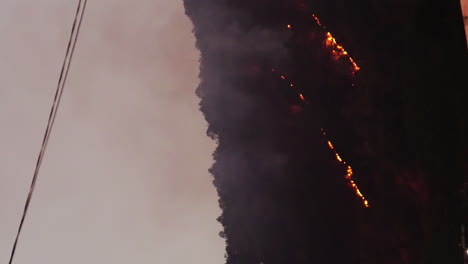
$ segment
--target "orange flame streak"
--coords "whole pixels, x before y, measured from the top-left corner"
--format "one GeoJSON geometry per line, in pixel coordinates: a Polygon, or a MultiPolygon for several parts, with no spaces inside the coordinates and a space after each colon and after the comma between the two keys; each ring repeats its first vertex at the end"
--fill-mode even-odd
{"type": "Polygon", "coordinates": [[[345,56],[351,64],[353,68],[354,73],[360,70],[360,68],[354,60],[344,48],[342,45],[338,44],[336,40],[330,32],[326,32],[326,38],[325,42],[326,46],[332,49],[332,53],[334,54],[338,54],[340,56],[345,56]]]}
{"type": "Polygon", "coordinates": [[[318,17],[314,14],[312,14],[313,19],[317,22],[318,25],[323,27],[323,26],[320,21],[318,17]]]}
{"type": "MultiPolygon", "coordinates": [[[[327,143],[328,147],[332,150],[335,155],[337,161],[342,164],[346,166],[346,171],[345,178],[353,189],[357,196],[361,199],[363,204],[366,208],[370,207],[368,200],[366,200],[364,196],[361,192],[359,188],[353,179],[353,170],[351,166],[346,163],[341,157],[334,147],[333,143],[328,139],[327,139],[327,143]]],[[[299,92],[299,98],[307,103],[303,94],[299,92]]],[[[323,128],[321,129],[323,137],[327,138],[327,135],[324,129],[323,128]]],[[[284,75],[280,75],[281,79],[286,80],[286,78],[284,75]]],[[[294,83],[290,83],[290,87],[294,87],[294,83]]],[[[275,69],[272,69],[272,72],[275,72],[275,69]]]]}
{"type": "Polygon", "coordinates": [[[361,69],[351,57],[349,57],[350,62],[352,63],[353,67],[356,72],[360,70],[361,69]]]}
{"type": "MultiPolygon", "coordinates": [[[[332,53],[334,54],[338,54],[340,56],[346,56],[353,68],[353,74],[360,70],[360,68],[357,64],[349,54],[344,48],[343,46],[338,44],[336,40],[331,33],[327,31],[326,33],[326,37],[325,42],[326,46],[332,49],[332,53]]],[[[319,26],[324,29],[326,28],[325,26],[321,24],[320,19],[314,14],[312,14],[312,18],[314,19],[318,26],[319,26]]]]}
{"type": "MultiPolygon", "coordinates": [[[[298,91],[298,96],[302,101],[306,102],[306,100],[304,96],[301,92],[298,91]]],[[[282,75],[280,75],[280,78],[283,80],[287,80],[286,76],[282,75]]],[[[289,86],[293,88],[296,86],[292,83],[290,83],[289,86]]],[[[272,72],[276,72],[277,71],[273,68],[272,67],[272,72]]]]}
{"type": "Polygon", "coordinates": [[[342,160],[338,153],[336,153],[336,158],[338,162],[342,162],[342,160]]]}
{"type": "MultiPolygon", "coordinates": [[[[369,203],[361,192],[359,188],[353,179],[353,171],[351,166],[347,165],[346,168],[346,173],[345,177],[348,181],[350,185],[353,189],[357,196],[361,199],[364,206],[364,207],[368,208],[369,207],[369,203]]],[[[327,143],[330,149],[333,151],[338,162],[346,166],[346,162],[341,158],[339,154],[334,147],[331,141],[327,139],[327,143]]],[[[326,137],[326,133],[322,128],[322,135],[326,137]]]]}
{"type": "MultiPolygon", "coordinates": [[[[361,69],[354,60],[344,48],[342,45],[338,44],[336,40],[331,33],[327,31],[326,34],[325,45],[330,48],[332,53],[335,55],[341,56],[345,56],[348,60],[352,66],[353,70],[353,75],[361,69]]],[[[314,14],[312,14],[312,18],[314,19],[318,26],[319,26],[323,29],[327,28],[322,24],[321,23],[319,18],[314,14]]],[[[292,27],[289,23],[285,26],[289,29],[292,29],[292,27]]]]}
{"type": "MultiPolygon", "coordinates": [[[[336,40],[330,32],[326,30],[325,39],[325,45],[331,49],[331,53],[335,56],[343,56],[347,58],[351,65],[352,65],[353,69],[352,73],[354,74],[361,69],[354,60],[344,48],[342,45],[338,44],[336,40]]],[[[342,164],[346,166],[346,173],[345,178],[346,178],[358,197],[362,200],[364,207],[368,208],[370,206],[368,200],[366,200],[364,196],[359,189],[357,185],[352,178],[353,176],[353,171],[351,166],[347,165],[347,163],[343,160],[339,154],[335,149],[331,141],[327,139],[327,143],[329,147],[334,153],[337,161],[342,164]]],[[[312,14],[312,18],[316,21],[314,22],[323,29],[327,28],[321,24],[320,19],[314,14],[312,14]]],[[[322,128],[322,135],[327,138],[326,132],[322,128]]],[[[351,86],[355,86],[354,82],[351,86]]]]}

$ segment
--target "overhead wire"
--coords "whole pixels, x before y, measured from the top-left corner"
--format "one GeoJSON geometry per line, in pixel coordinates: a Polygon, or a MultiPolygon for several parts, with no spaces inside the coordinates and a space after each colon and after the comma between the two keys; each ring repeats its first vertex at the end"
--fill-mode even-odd
{"type": "Polygon", "coordinates": [[[14,259],[19,239],[28,211],[39,173],[54,123],[63,93],[76,45],[87,4],[87,0],[78,0],[76,11],[65,55],[62,65],[54,97],[42,143],[42,145],[37,160],[28,195],[24,207],[22,215],[11,252],[8,264],[12,264],[14,259]]]}

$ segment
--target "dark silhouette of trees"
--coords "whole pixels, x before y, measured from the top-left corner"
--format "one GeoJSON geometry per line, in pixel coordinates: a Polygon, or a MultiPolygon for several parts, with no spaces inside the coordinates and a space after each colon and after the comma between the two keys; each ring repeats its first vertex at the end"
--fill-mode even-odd
{"type": "Polygon", "coordinates": [[[463,114],[467,70],[466,47],[461,19],[457,19],[457,1],[398,1],[240,0],[185,0],[186,13],[193,20],[197,46],[201,52],[201,83],[196,92],[201,99],[200,108],[209,124],[207,133],[219,143],[214,155],[215,161],[211,169],[223,212],[219,219],[225,229],[219,235],[226,238],[227,264],[273,263],[456,263],[461,257],[456,234],[461,220],[461,205],[456,193],[466,175],[466,118],[463,114]],[[312,13],[319,15],[322,22],[345,46],[363,69],[354,76],[344,61],[333,61],[323,45],[323,30],[316,26],[311,18],[312,13]],[[320,133],[321,127],[326,127],[340,153],[353,167],[358,182],[371,202],[371,208],[365,209],[344,180],[345,169],[335,159],[320,133]],[[287,75],[308,99],[309,104],[303,105],[287,82],[271,72],[271,67],[287,75]],[[293,30],[286,29],[287,24],[293,25],[293,30]]]}

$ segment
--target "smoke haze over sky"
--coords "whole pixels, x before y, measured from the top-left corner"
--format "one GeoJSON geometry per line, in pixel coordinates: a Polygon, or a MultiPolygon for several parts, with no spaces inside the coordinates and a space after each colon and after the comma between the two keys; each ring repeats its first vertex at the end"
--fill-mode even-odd
{"type": "Polygon", "coordinates": [[[468,42],[468,0],[461,0],[462,13],[463,13],[464,18],[465,32],[467,39],[467,44],[468,42]]]}
{"type": "MultiPolygon", "coordinates": [[[[224,241],[217,236],[222,226],[215,220],[220,214],[216,193],[207,170],[212,162],[211,154],[216,145],[205,135],[206,123],[198,109],[198,98],[193,94],[198,82],[199,52],[195,49],[191,23],[185,15],[181,1],[145,0],[136,2],[119,0],[89,1],[67,84],[33,199],[18,248],[15,263],[77,263],[223,263],[224,241]]],[[[0,2],[0,84],[1,159],[0,174],[0,262],[7,262],[30,182],[42,138],[76,6],[76,1],[42,0],[5,0],[0,2]]]]}

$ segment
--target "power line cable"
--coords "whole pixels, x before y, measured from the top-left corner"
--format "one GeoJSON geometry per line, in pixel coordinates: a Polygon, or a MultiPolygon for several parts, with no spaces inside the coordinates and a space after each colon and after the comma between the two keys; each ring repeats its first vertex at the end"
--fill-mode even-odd
{"type": "Polygon", "coordinates": [[[12,264],[15,254],[18,242],[22,229],[29,207],[35,187],[39,172],[47,146],[62,96],[71,63],[76,45],[86,7],[87,0],[79,0],[77,7],[71,32],[69,39],[58,82],[52,106],[51,108],[47,125],[43,139],[41,149],[39,153],[29,192],[25,204],[21,220],[17,232],[9,260],[9,264],[12,264]]]}

